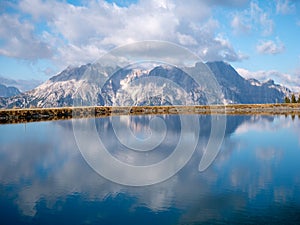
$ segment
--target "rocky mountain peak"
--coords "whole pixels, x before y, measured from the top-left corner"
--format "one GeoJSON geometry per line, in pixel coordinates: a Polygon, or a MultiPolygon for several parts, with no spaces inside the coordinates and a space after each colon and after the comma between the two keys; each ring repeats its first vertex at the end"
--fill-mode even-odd
{"type": "Polygon", "coordinates": [[[115,65],[103,65],[99,62],[92,64],[88,64],[77,67],[69,67],[46,82],[31,91],[21,95],[5,99],[1,101],[2,107],[28,107],[32,106],[45,107],[73,106],[74,99],[85,105],[159,105],[174,104],[193,105],[208,104],[206,93],[211,92],[205,84],[209,79],[207,67],[212,72],[224,97],[224,102],[229,103],[269,103],[282,102],[286,94],[289,90],[281,85],[275,84],[272,80],[262,83],[254,79],[244,80],[230,64],[220,61],[217,62],[197,63],[192,67],[180,68],[167,65],[154,65],[151,67],[128,67],[122,68],[115,65]],[[194,79],[190,75],[200,77],[201,83],[196,83],[194,79]]]}

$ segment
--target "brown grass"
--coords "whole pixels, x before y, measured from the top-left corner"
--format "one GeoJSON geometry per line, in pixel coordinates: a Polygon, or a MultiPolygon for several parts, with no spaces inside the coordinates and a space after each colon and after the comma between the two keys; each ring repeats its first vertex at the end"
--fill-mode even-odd
{"type": "Polygon", "coordinates": [[[0,124],[17,123],[32,122],[52,120],[59,120],[77,118],[105,117],[109,116],[128,115],[137,115],[160,114],[202,114],[207,115],[211,114],[234,115],[300,115],[300,104],[286,103],[280,103],[278,104],[244,104],[220,105],[209,105],[187,106],[126,106],[122,107],[102,106],[67,107],[53,108],[46,108],[6,109],[0,109],[0,124]]]}

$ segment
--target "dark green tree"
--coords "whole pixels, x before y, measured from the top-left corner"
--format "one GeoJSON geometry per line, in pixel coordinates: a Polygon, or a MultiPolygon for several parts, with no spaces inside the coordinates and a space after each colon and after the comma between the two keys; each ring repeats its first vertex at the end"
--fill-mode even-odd
{"type": "Polygon", "coordinates": [[[293,94],[292,93],[291,99],[291,103],[296,103],[297,102],[296,99],[295,95],[293,94]]]}
{"type": "Polygon", "coordinates": [[[297,103],[300,103],[300,93],[298,97],[297,103]]]}
{"type": "Polygon", "coordinates": [[[290,99],[287,95],[284,100],[285,103],[290,103],[290,99]]]}

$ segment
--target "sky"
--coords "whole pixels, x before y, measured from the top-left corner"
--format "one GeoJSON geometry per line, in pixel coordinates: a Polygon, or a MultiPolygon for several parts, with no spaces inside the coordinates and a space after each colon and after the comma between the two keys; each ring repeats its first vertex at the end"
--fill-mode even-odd
{"type": "Polygon", "coordinates": [[[175,43],[188,49],[197,55],[204,61],[217,61],[222,60],[229,63],[243,76],[247,78],[253,77],[261,81],[272,79],[290,88],[296,92],[300,92],[300,0],[272,0],[268,1],[248,0],[115,0],[79,0],[75,1],[33,0],[0,0],[0,76],[15,79],[34,79],[44,81],[71,65],[76,66],[92,62],[116,47],[137,41],[150,40],[160,40],[175,43]]]}

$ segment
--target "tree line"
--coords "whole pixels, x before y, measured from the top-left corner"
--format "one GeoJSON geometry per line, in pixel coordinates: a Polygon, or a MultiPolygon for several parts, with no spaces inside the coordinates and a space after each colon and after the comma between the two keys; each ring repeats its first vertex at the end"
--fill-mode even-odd
{"type": "Polygon", "coordinates": [[[291,98],[287,96],[285,97],[284,102],[287,103],[300,103],[300,93],[298,99],[297,100],[295,94],[292,94],[291,98]]]}

